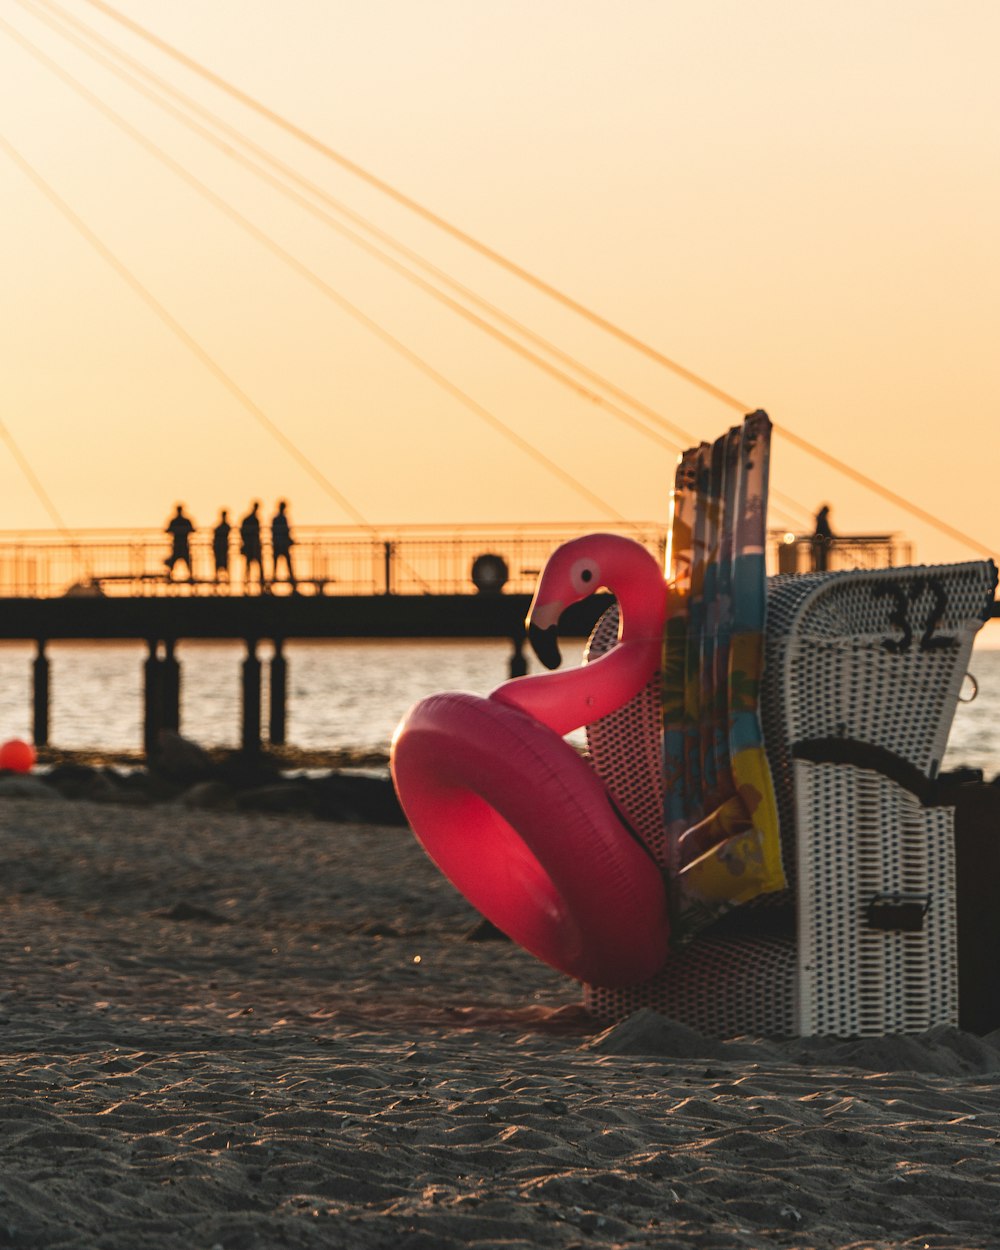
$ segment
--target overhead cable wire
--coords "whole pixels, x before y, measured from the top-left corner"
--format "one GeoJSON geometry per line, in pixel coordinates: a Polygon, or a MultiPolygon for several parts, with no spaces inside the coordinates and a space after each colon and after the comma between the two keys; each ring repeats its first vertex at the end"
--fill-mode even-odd
{"type": "Polygon", "coordinates": [[[477,239],[391,185],[180,50],[139,23],[134,21],[103,0],[84,0],[90,5],[257,114],[394,201],[532,287],[715,398],[744,414],[753,410],[748,405],[657,350],[477,239]]]}
{"type": "Polygon", "coordinates": [[[7,447],[33,492],[56,527],[66,540],[70,549],[79,560],[85,580],[92,583],[94,579],[94,571],[91,559],[74,532],[68,526],[4,421],[0,418],[0,437],[7,447]]]}
{"type": "Polygon", "coordinates": [[[300,450],[147,288],[143,285],[70,206],[31,165],[4,135],[0,133],[0,148],[74,228],[220,383],[263,427],[359,526],[378,536],[378,531],[300,450]]]}
{"type": "MultiPolygon", "coordinates": [[[[86,52],[116,76],[212,144],[228,158],[240,164],[379,261],[482,330],[587,398],[597,402],[601,398],[573,381],[482,318],[357,233],[237,151],[224,140],[169,103],[95,49],[52,22],[47,13],[38,12],[39,4],[104,48],[166,94],[197,115],[333,210],[353,223],[518,334],[630,406],[679,441],[656,440],[673,452],[699,439],[671,421],[465,285],[285,163],[219,117],[78,20],[52,0],[17,0],[18,3],[86,52]]],[[[634,423],[634,418],[609,408],[624,419],[634,423]]]]}
{"type": "MultiPolygon", "coordinates": [[[[210,69],[103,0],[84,1],[157,49],[266,120],[399,204],[535,289],[631,347],[706,394],[741,412],[750,412],[751,406],[620,327],[472,236],[325,143],[210,69]]],[[[888,501],[978,551],[991,552],[991,547],[950,525],[831,454],[779,424],[774,429],[805,451],[864,485],[888,501]]]]}
{"type": "MultiPolygon", "coordinates": [[[[152,93],[129,75],[100,59],[105,66],[232,159],[287,196],[315,217],[471,324],[582,397],[612,413],[617,418],[672,452],[683,450],[683,442],[665,438],[632,415],[574,379],[386,253],[312,202],[236,151],[216,135],[152,93]]],[[[673,431],[684,441],[697,441],[694,436],[671,424],[661,415],[499,309],[358,216],[222,122],[213,119],[213,123],[324,200],[360,221],[364,227],[381,236],[387,243],[480,306],[596,383],[623,399],[660,426],[673,431]]],[[[100,103],[76,81],[66,77],[73,86],[139,142],[139,134],[119,115],[100,103]]],[[[168,161],[175,172],[180,173],[179,167],[159,149],[146,143],[160,158],[168,161]]],[[[186,99],[185,103],[205,115],[207,111],[186,99]]],[[[202,183],[198,183],[198,189],[210,195],[202,183]]]]}
{"type": "Polygon", "coordinates": [[[0,418],[0,435],[29,485],[46,512],[55,525],[65,536],[69,536],[71,532],[30,464],[11,434],[5,422],[0,418]]]}
{"type": "MultiPolygon", "coordinates": [[[[83,0],[86,3],[280,129],[506,271],[717,400],[743,413],[751,411],[751,406],[676,361],[527,270],[383,180],[160,37],[123,14],[104,0],[83,0]]],[[[978,551],[990,554],[993,549],[951,526],[798,435],[794,435],[782,425],[775,425],[775,430],[797,446],[860,483],[894,505],[978,551]]]]}
{"type": "Polygon", "coordinates": [[[783,427],[774,427],[789,442],[849,476],[858,483],[876,492],[888,501],[905,510],[915,517],[959,542],[988,557],[994,557],[997,548],[992,548],[943,521],[931,513],[849,466],[783,427]]]}
{"type": "MultiPolygon", "coordinates": [[[[625,524],[631,524],[623,515],[455,384],[343,296],[311,269],[289,253],[255,225],[134,127],[0,18],[0,28],[63,81],[122,129],[136,142],[164,163],[180,178],[193,187],[225,215],[236,222],[258,242],[276,255],[357,321],[493,428],[606,516],[625,524]]],[[[364,527],[372,528],[338,491],[340,505],[364,527]]],[[[253,414],[267,423],[272,432],[278,428],[253,404],[253,414]]],[[[326,478],[313,468],[313,476],[327,483],[326,478]]],[[[328,482],[327,490],[337,490],[328,482]]]]}
{"type": "MultiPolygon", "coordinates": [[[[682,443],[665,438],[655,431],[651,431],[631,414],[617,407],[589,388],[585,387],[513,338],[380,249],[364,237],[337,220],[309,199],[293,190],[280,180],[236,151],[227,143],[180,111],[151,93],[141,83],[100,58],[103,63],[136,90],[152,100],[226,155],[291,199],[306,211],[404,278],[516,354],[527,360],[585,399],[611,412],[619,419],[652,438],[669,451],[676,452],[682,450],[682,443]]],[[[695,437],[673,426],[657,413],[635,400],[580,362],[496,307],[453,280],[447,275],[372,226],[307,180],[298,177],[295,172],[247,140],[231,127],[212,119],[215,124],[286,174],[307,187],[311,193],[332,203],[337,209],[355,217],[369,229],[381,235],[392,246],[405,253],[415,262],[433,271],[436,277],[461,291],[465,296],[575,368],[590,379],[621,396],[662,426],[676,430],[682,439],[689,441],[695,437]]],[[[148,141],[116,112],[101,102],[69,75],[61,74],[64,79],[137,141],[142,143],[160,159],[166,161],[178,176],[185,177],[203,193],[211,197],[216,206],[222,208],[224,202],[199,181],[195,180],[159,148],[148,141]]],[[[240,219],[240,224],[246,226],[246,219],[227,206],[223,210],[240,219]]],[[[204,115],[208,112],[187,99],[186,104],[204,115]]],[[[280,248],[279,253],[286,261],[289,255],[280,248]]],[[[19,0],[23,7],[32,7],[19,0]]],[[[257,238],[263,242],[262,234],[257,238]]]]}
{"type": "MultiPolygon", "coordinates": [[[[700,440],[647,405],[484,298],[304,176],[81,21],[52,0],[17,0],[21,7],[79,48],[110,72],[222,152],[372,256],[494,338],[653,441],[673,452],[700,440]],[[314,197],[496,319],[629,406],[681,442],[669,441],[646,427],[631,414],[587,390],[481,318],[366,239],[233,148],[234,142],[314,197]],[[207,127],[193,120],[191,112],[208,123],[207,127]],[[164,99],[164,95],[181,104],[180,108],[164,99]],[[93,47],[94,43],[106,50],[107,55],[93,47]],[[211,128],[229,137],[229,143],[211,128]],[[156,86],[154,92],[141,79],[156,86]],[[79,35],[65,29],[70,25],[79,35]]],[[[772,494],[775,511],[787,518],[812,516],[811,510],[775,489],[772,494]]]]}
{"type": "MultiPolygon", "coordinates": [[[[698,441],[695,435],[668,421],[665,417],[500,309],[298,173],[184,93],[77,20],[51,0],[40,0],[44,7],[84,34],[83,41],[62,27],[30,0],[18,0],[19,4],[86,53],[112,73],[234,161],[243,166],[383,264],[564,385],[671,452],[679,452],[684,444],[664,438],[627,412],[576,381],[541,358],[373,244],[238,151],[213,131],[212,126],[334,210],[345,216],[476,305],[648,418],[652,422],[690,444],[698,441]],[[174,106],[114,61],[122,61],[183,107],[174,106]],[[184,108],[207,120],[208,127],[194,120],[184,108]],[[111,58],[93,48],[93,41],[107,49],[111,58]]],[[[804,515],[812,515],[807,508],[775,491],[774,502],[783,502],[804,515]]],[[[129,126],[87,92],[87,98],[121,126],[129,126]]],[[[127,128],[133,138],[140,139],[133,128],[127,128]]],[[[775,510],[790,517],[785,506],[775,510]]],[[[76,90],[83,90],[75,79],[71,81],[76,90]]],[[[154,153],[170,162],[158,148],[154,153]]]]}

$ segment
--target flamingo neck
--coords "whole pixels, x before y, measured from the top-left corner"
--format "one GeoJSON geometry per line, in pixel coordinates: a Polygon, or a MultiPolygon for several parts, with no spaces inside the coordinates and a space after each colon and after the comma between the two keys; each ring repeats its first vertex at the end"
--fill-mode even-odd
{"type": "Polygon", "coordinates": [[[561,736],[599,720],[622,707],[642,689],[660,668],[666,605],[666,587],[657,574],[657,584],[619,595],[620,630],[618,642],[597,660],[574,669],[521,677],[504,683],[490,694],[491,699],[516,708],[552,729],[561,736]]]}

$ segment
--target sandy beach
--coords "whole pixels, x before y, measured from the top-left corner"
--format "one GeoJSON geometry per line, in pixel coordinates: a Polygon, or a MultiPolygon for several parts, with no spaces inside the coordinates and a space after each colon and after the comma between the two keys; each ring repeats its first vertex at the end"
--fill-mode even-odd
{"type": "Polygon", "coordinates": [[[646,1014],[604,1031],[580,1011],[578,988],[504,941],[471,941],[478,918],[427,860],[406,829],[342,824],[298,817],[73,802],[56,798],[0,801],[3,925],[0,1247],[92,1247],[104,1250],[323,1247],[447,1250],[452,1247],[909,1247],[931,1250],[1000,1247],[1000,1040],[941,1030],[922,1038],[845,1042],[713,1041],[646,1014]]]}

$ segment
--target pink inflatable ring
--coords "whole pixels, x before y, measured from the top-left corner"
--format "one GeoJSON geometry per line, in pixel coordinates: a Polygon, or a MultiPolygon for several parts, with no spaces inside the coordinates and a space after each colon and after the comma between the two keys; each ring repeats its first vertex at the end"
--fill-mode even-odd
{"type": "Polygon", "coordinates": [[[669,951],[666,894],[660,870],[639,840],[624,826],[598,776],[561,735],[626,703],[659,669],[666,587],[654,560],[639,544],[611,535],[597,535],[561,546],[545,567],[528,617],[529,633],[553,630],[561,610],[605,584],[618,595],[622,622],[620,642],[598,661],[570,672],[521,678],[505,683],[487,698],[457,691],[431,696],[414,705],[396,730],[391,757],[392,776],[407,818],[428,855],[471,904],[516,942],[551,966],[589,984],[613,986],[645,981],[662,967],[669,951]]]}

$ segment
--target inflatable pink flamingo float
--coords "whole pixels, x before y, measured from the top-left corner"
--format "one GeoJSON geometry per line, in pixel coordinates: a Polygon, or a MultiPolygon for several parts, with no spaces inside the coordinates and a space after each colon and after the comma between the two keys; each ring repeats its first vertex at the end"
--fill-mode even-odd
{"type": "Polygon", "coordinates": [[[621,623],[618,642],[603,657],[574,670],[523,677],[506,682],[486,697],[460,692],[439,693],[416,703],[394,734],[390,769],[410,826],[430,857],[469,902],[518,944],[555,968],[590,984],[614,986],[640,982],[655,974],[667,958],[669,928],[662,873],[636,836],[624,825],[596,773],[562,736],[621,707],[642,689],[660,667],[666,603],[666,584],[654,558],[637,542],[613,535],[596,534],[561,545],[542,572],[527,618],[529,638],[543,664],[552,669],[559,665],[556,625],[563,610],[604,586],[617,596],[621,623]]]}

